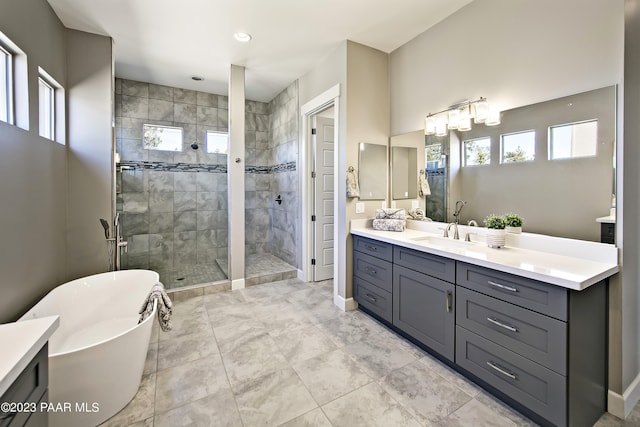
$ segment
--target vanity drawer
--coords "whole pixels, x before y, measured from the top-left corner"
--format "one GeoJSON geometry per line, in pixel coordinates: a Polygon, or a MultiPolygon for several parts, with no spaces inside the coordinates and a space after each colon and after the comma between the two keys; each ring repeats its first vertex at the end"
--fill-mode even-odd
{"type": "Polygon", "coordinates": [[[355,235],[353,235],[353,249],[360,252],[391,262],[393,258],[393,246],[392,244],[374,240],[355,235]]]}
{"type": "Polygon", "coordinates": [[[567,321],[567,290],[561,287],[556,286],[494,270],[457,262],[457,284],[465,287],[532,310],[562,320],[567,321]]]}
{"type": "Polygon", "coordinates": [[[392,292],[392,264],[389,262],[381,260],[366,254],[354,251],[353,267],[354,275],[359,277],[388,292],[392,292]]]}
{"type": "Polygon", "coordinates": [[[383,290],[373,285],[358,277],[354,277],[354,297],[358,304],[366,308],[383,319],[390,323],[392,322],[392,294],[383,290]]]}
{"type": "Polygon", "coordinates": [[[567,375],[566,363],[567,324],[561,321],[459,286],[456,293],[456,324],[480,335],[554,371],[562,375],[567,375]]]}
{"type": "Polygon", "coordinates": [[[458,326],[456,330],[456,363],[463,368],[557,426],[566,426],[566,408],[567,404],[566,389],[566,377],[565,377],[458,326]]]}
{"type": "Polygon", "coordinates": [[[435,255],[398,246],[394,246],[394,264],[400,265],[418,272],[450,282],[455,282],[455,261],[435,255]]]}

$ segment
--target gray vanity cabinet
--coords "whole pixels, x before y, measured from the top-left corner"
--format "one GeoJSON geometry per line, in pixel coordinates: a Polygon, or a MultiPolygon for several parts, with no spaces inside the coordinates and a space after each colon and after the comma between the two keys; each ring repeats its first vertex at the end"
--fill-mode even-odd
{"type": "Polygon", "coordinates": [[[353,241],[354,250],[353,254],[354,298],[361,306],[388,322],[392,323],[392,255],[393,245],[360,237],[355,235],[353,241]]]}
{"type": "Polygon", "coordinates": [[[451,361],[454,361],[455,299],[455,284],[438,278],[439,277],[455,280],[455,262],[444,258],[396,246],[394,250],[393,279],[393,325],[451,361]]]}
{"type": "Polygon", "coordinates": [[[606,409],[607,325],[607,288],[604,283],[595,284],[581,291],[575,291],[515,275],[354,235],[354,297],[362,308],[451,362],[452,366],[544,426],[577,427],[593,425],[606,409]]]}

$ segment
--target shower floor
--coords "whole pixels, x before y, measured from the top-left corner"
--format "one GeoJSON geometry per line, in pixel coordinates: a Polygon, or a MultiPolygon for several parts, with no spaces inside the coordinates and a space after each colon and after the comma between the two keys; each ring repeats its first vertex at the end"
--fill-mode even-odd
{"type": "MultiPolygon", "coordinates": [[[[245,285],[250,286],[282,280],[297,278],[297,269],[279,258],[273,255],[266,253],[262,254],[251,254],[246,256],[245,261],[245,285]]],[[[228,276],[228,264],[226,259],[220,259],[216,261],[226,276],[228,276]]]]}
{"type": "Polygon", "coordinates": [[[201,264],[197,265],[187,265],[171,270],[157,270],[160,276],[160,280],[164,285],[166,289],[174,289],[206,283],[215,282],[227,279],[227,276],[217,264],[201,264]]]}
{"type": "MultiPolygon", "coordinates": [[[[226,280],[228,276],[228,264],[226,259],[219,259],[213,264],[186,265],[172,270],[157,270],[160,276],[160,280],[164,285],[166,289],[178,289],[184,287],[226,280]]],[[[245,285],[249,286],[294,278],[297,278],[297,269],[275,256],[270,254],[252,254],[246,256],[245,265],[245,285]]]]}

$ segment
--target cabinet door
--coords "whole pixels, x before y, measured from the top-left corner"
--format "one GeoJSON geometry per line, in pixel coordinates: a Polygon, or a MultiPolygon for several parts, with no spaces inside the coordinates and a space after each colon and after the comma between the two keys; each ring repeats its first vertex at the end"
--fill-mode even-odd
{"type": "Polygon", "coordinates": [[[394,265],[393,270],[393,324],[400,329],[443,356],[450,360],[454,360],[455,296],[455,285],[441,280],[403,267],[394,265]]]}

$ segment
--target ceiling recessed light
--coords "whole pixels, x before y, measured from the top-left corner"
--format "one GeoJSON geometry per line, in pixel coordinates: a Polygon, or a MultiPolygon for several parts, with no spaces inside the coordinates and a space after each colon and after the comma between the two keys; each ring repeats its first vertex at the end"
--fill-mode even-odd
{"type": "Polygon", "coordinates": [[[249,42],[252,38],[252,36],[248,33],[242,32],[238,32],[233,35],[236,40],[240,42],[249,42]]]}
{"type": "Polygon", "coordinates": [[[199,76],[192,76],[191,79],[195,81],[203,81],[204,79],[203,77],[199,76]]]}

